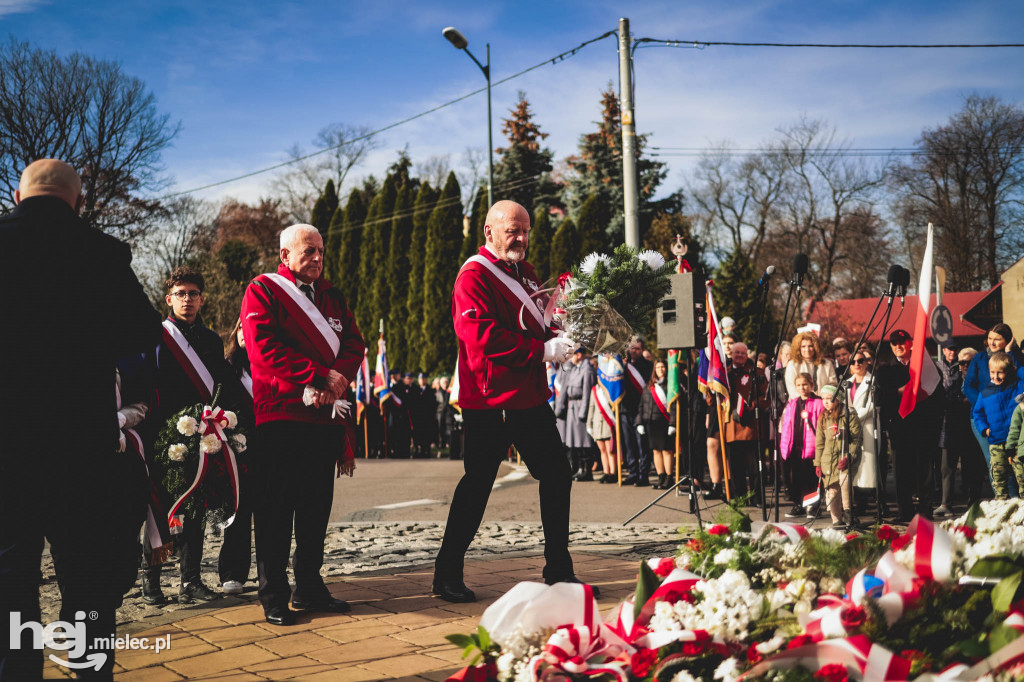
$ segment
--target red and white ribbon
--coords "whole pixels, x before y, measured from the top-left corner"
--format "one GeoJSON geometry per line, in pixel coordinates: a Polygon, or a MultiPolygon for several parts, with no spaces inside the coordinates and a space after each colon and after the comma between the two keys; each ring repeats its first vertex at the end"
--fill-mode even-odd
{"type": "Polygon", "coordinates": [[[667,406],[667,398],[664,390],[660,384],[655,383],[650,386],[650,391],[653,397],[655,404],[664,417],[671,423],[671,418],[667,406]]]}
{"type": "Polygon", "coordinates": [[[798,544],[810,536],[808,529],[801,525],[790,523],[783,522],[779,523],[766,523],[759,538],[760,540],[771,528],[782,534],[794,544],[798,544]]]}
{"type": "Polygon", "coordinates": [[[907,530],[907,535],[915,540],[914,558],[916,575],[940,582],[948,582],[952,580],[952,567],[953,555],[951,539],[947,533],[931,521],[918,515],[912,521],[907,530]]]}
{"type": "Polygon", "coordinates": [[[626,375],[629,379],[630,382],[637,391],[637,392],[642,394],[646,382],[635,366],[631,363],[624,363],[626,371],[626,375]]]}
{"type": "Polygon", "coordinates": [[[911,662],[897,656],[886,648],[873,643],[864,634],[845,639],[829,639],[817,643],[783,651],[756,665],[741,676],[740,680],[756,678],[771,670],[786,670],[801,666],[811,670],[818,670],[827,664],[840,664],[857,673],[865,680],[880,681],[898,681],[907,680],[910,670],[911,662]]]}
{"type": "Polygon", "coordinates": [[[196,389],[201,400],[206,403],[212,399],[214,390],[214,381],[211,374],[178,327],[169,318],[163,321],[163,344],[176,359],[196,389]]]}

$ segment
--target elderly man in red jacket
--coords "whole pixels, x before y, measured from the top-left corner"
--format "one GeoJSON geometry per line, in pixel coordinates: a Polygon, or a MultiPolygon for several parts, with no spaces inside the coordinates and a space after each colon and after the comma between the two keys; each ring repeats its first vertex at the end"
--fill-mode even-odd
{"type": "Polygon", "coordinates": [[[578,581],[568,549],[569,499],[572,472],[563,452],[553,412],[547,403],[549,394],[544,361],[565,362],[575,344],[572,340],[556,335],[544,322],[543,310],[532,295],[540,286],[532,266],[524,260],[529,241],[530,215],[519,203],[501,200],[488,210],[485,227],[486,244],[462,266],[454,286],[452,312],[458,344],[459,401],[464,421],[464,474],[454,493],[442,545],[435,564],[433,592],[450,602],[473,602],[476,596],[463,582],[464,555],[478,529],[501,461],[505,458],[510,443],[514,443],[539,485],[541,516],[545,538],[545,567],[542,574],[547,584],[578,581]]]}
{"type": "Polygon", "coordinates": [[[350,605],[331,596],[321,577],[326,530],[333,498],[335,463],[350,477],[354,471],[347,403],[341,399],[364,357],[365,345],[343,295],[322,277],[324,250],[322,239],[316,227],[299,224],[285,229],[281,235],[281,262],[277,272],[257,276],[246,290],[241,311],[247,353],[250,359],[257,435],[256,470],[261,486],[254,518],[259,593],[269,624],[292,625],[295,616],[288,607],[289,597],[295,609],[346,612],[350,605]],[[286,573],[293,521],[296,544],[293,566],[296,587],[293,598],[286,573]]]}

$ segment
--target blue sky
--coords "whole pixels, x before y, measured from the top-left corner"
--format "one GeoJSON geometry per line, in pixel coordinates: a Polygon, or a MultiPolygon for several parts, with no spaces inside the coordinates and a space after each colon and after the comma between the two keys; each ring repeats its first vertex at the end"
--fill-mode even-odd
{"type": "MultiPolygon", "coordinates": [[[[74,51],[122,62],[125,72],[143,79],[156,95],[160,109],[182,123],[183,129],[163,159],[179,191],[283,161],[286,149],[296,143],[308,146],[318,130],[334,121],[379,128],[480,87],[485,83],[476,66],[442,39],[441,28],[454,24],[469,38],[471,50],[483,60],[484,44],[490,41],[495,81],[616,27],[620,15],[630,17],[634,36],[691,40],[770,42],[945,43],[1024,42],[1024,6],[1014,2],[788,2],[654,1],[631,3],[596,0],[561,2],[388,2],[251,2],[0,0],[0,33],[63,53],[74,51]]],[[[636,117],[639,131],[652,133],[651,145],[698,148],[725,139],[740,147],[752,147],[803,115],[827,120],[857,147],[910,147],[923,128],[943,123],[972,91],[1024,104],[1024,50],[830,50],[712,47],[701,50],[657,48],[636,51],[636,117]]],[[[571,58],[494,88],[495,139],[500,140],[500,119],[524,89],[558,159],[574,152],[579,134],[594,128],[601,89],[618,78],[615,37],[590,46],[571,58]]],[[[466,147],[486,148],[486,100],[483,94],[383,134],[381,147],[358,172],[380,172],[406,144],[414,161],[448,153],[456,166],[466,147]]],[[[250,200],[269,191],[274,177],[267,174],[203,193],[208,197],[234,196],[250,200]]],[[[672,158],[666,190],[682,186],[692,158],[672,158]]]]}

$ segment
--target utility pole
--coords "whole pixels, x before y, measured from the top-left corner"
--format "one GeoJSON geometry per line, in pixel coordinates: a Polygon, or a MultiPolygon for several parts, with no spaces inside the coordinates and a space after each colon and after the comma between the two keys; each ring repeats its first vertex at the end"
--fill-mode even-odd
{"type": "Polygon", "coordinates": [[[622,136],[622,157],[624,206],[625,243],[634,248],[639,248],[640,244],[638,216],[638,201],[636,157],[636,136],[635,131],[632,74],[631,41],[628,18],[619,18],[619,51],[621,124],[622,136]]]}

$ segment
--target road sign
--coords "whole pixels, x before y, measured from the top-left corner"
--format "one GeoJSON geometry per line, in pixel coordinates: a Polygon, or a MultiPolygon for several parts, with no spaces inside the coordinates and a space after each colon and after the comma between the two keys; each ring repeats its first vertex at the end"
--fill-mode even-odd
{"type": "Polygon", "coordinates": [[[940,345],[953,338],[953,323],[952,314],[946,306],[942,305],[938,305],[932,311],[930,317],[930,324],[931,334],[936,343],[940,345]]]}

